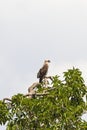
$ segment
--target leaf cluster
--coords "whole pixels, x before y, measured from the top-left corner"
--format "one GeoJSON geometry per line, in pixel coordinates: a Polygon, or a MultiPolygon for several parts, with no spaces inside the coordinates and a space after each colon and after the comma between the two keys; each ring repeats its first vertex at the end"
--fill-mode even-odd
{"type": "Polygon", "coordinates": [[[42,85],[38,87],[37,92],[48,92],[48,94],[47,95],[35,96],[36,97],[30,99],[26,97],[22,94],[13,95],[12,100],[10,103],[5,103],[2,101],[0,101],[0,125],[8,123],[7,124],[7,130],[87,130],[87,122],[83,120],[82,120],[81,116],[83,115],[84,111],[87,111],[87,105],[84,99],[86,97],[87,89],[87,88],[82,77],[82,74],[80,70],[76,68],[77,69],[73,68],[74,69],[70,69],[66,72],[64,72],[64,79],[63,81],[59,79],[59,76],[54,76],[51,85],[51,87],[45,87],[47,88],[42,87],[42,85]]]}

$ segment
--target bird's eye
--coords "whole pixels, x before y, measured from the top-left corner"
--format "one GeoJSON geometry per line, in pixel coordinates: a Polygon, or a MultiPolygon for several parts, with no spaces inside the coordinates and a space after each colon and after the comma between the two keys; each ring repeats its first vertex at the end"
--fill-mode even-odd
{"type": "Polygon", "coordinates": [[[48,62],[51,62],[49,59],[48,62]]]}

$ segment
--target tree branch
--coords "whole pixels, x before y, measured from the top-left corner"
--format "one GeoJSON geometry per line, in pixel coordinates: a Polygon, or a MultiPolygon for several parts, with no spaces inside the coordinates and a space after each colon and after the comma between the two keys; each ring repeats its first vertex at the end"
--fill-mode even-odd
{"type": "Polygon", "coordinates": [[[34,93],[32,94],[30,93],[23,96],[42,96],[50,94],[47,92],[45,93],[34,93]]]}
{"type": "MultiPolygon", "coordinates": [[[[34,96],[42,96],[50,94],[49,93],[44,91],[43,93],[36,93],[36,90],[35,89],[39,87],[37,86],[41,86],[41,83],[35,82],[37,83],[33,83],[28,89],[28,93],[29,94],[23,95],[27,97],[28,95],[30,99],[31,98],[34,96]]],[[[8,98],[4,98],[3,101],[3,102],[8,101],[12,102],[12,100],[8,98]]],[[[52,80],[52,76],[49,76],[47,77],[44,78],[48,78],[52,80]]]]}
{"type": "Polygon", "coordinates": [[[12,100],[9,98],[4,98],[3,101],[4,103],[6,100],[11,102],[12,100]]]}

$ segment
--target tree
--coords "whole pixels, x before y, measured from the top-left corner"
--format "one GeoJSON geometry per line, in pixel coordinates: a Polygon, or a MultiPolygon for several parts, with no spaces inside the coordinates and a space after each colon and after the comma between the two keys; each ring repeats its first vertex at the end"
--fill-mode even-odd
{"type": "Polygon", "coordinates": [[[7,126],[6,130],[87,130],[87,122],[83,120],[82,121],[81,115],[82,117],[83,113],[87,111],[87,105],[85,100],[83,99],[86,99],[87,88],[82,77],[82,74],[80,70],[76,68],[72,68],[74,69],[69,69],[68,71],[63,73],[63,81],[62,79],[61,81],[59,76],[54,76],[52,79],[52,81],[51,86],[48,82],[47,87],[42,87],[45,85],[41,84],[38,85],[36,93],[33,94],[32,98],[29,98],[22,94],[19,94],[15,95],[8,101],[2,100],[4,101],[0,101],[0,124],[7,124],[7,126]],[[39,93],[41,94],[36,94],[39,93]]]}

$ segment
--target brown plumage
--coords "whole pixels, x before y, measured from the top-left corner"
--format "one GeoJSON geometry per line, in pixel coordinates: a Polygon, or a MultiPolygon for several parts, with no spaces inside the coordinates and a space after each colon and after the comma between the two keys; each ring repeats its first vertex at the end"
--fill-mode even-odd
{"type": "Polygon", "coordinates": [[[47,74],[49,66],[50,60],[45,60],[44,63],[43,67],[41,68],[37,74],[37,78],[39,78],[39,83],[41,83],[43,79],[44,79],[47,74]]]}

